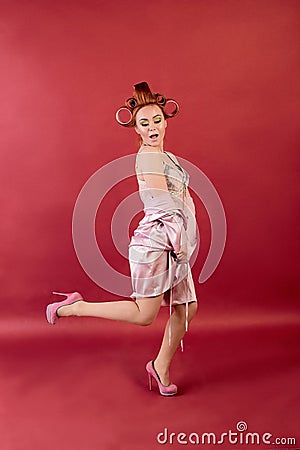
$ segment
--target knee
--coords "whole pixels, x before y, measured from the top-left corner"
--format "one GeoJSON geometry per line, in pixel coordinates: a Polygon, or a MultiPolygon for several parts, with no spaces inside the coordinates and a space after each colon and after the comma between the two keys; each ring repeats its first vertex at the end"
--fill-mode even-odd
{"type": "MultiPolygon", "coordinates": [[[[175,312],[177,316],[182,323],[185,323],[186,317],[186,306],[182,304],[175,307],[175,312]]],[[[197,302],[192,302],[188,304],[188,322],[190,322],[196,314],[198,306],[197,302]]]]}
{"type": "Polygon", "coordinates": [[[142,326],[148,326],[152,324],[154,320],[154,317],[150,316],[142,316],[137,319],[136,324],[142,326]]]}
{"type": "Polygon", "coordinates": [[[162,293],[161,295],[154,297],[143,298],[139,298],[136,300],[136,304],[138,311],[135,317],[135,323],[141,326],[148,326],[152,324],[156,317],[160,308],[163,295],[162,293]]]}
{"type": "Polygon", "coordinates": [[[191,321],[194,317],[196,314],[198,308],[198,304],[197,302],[193,302],[188,305],[188,321],[191,321]]]}

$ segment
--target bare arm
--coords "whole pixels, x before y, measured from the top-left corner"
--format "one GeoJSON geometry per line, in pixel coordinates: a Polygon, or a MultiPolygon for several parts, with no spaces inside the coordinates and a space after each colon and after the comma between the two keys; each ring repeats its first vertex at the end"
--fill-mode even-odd
{"type": "Polygon", "coordinates": [[[152,189],[156,189],[166,191],[168,191],[165,174],[164,173],[163,158],[163,154],[159,151],[150,149],[152,151],[147,151],[139,152],[137,156],[137,171],[138,175],[142,176],[143,180],[146,182],[147,188],[152,189]]]}

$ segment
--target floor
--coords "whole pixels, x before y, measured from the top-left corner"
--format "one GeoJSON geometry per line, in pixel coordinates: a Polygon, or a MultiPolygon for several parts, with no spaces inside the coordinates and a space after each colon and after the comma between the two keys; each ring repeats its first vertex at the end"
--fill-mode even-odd
{"type": "Polygon", "coordinates": [[[66,318],[59,320],[55,326],[49,325],[43,317],[2,319],[1,327],[0,412],[1,450],[149,450],[161,448],[210,448],[219,445],[224,449],[235,448],[270,448],[275,449],[300,448],[299,343],[299,318],[286,314],[219,317],[197,314],[184,341],[184,352],[178,349],[173,362],[171,376],[180,389],[177,396],[166,398],[159,395],[155,383],[153,392],[149,390],[145,367],[146,362],[151,359],[159,345],[168,312],[162,309],[155,323],[148,327],[141,327],[91,318],[66,318]],[[245,445],[246,433],[257,433],[253,441],[245,445]],[[296,438],[295,444],[288,443],[288,438],[296,438]],[[282,439],[280,444],[274,440],[278,437],[282,439]]]}

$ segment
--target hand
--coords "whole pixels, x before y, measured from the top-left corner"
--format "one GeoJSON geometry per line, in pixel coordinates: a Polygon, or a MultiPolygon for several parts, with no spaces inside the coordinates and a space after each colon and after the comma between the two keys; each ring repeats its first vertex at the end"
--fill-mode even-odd
{"type": "Polygon", "coordinates": [[[180,249],[176,254],[177,262],[179,263],[183,263],[188,262],[187,255],[187,245],[185,242],[180,248],[180,249]]]}

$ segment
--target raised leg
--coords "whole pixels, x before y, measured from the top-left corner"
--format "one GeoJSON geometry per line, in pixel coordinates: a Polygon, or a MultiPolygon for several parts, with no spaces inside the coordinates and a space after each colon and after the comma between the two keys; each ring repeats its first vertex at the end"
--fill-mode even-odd
{"type": "Polygon", "coordinates": [[[89,302],[82,300],[70,305],[62,306],[57,310],[57,314],[59,317],[68,316],[86,316],[103,318],[112,320],[116,320],[131,323],[145,326],[151,324],[157,315],[162,302],[163,294],[155,297],[139,298],[134,301],[122,300],[118,301],[96,302],[89,302]]]}

